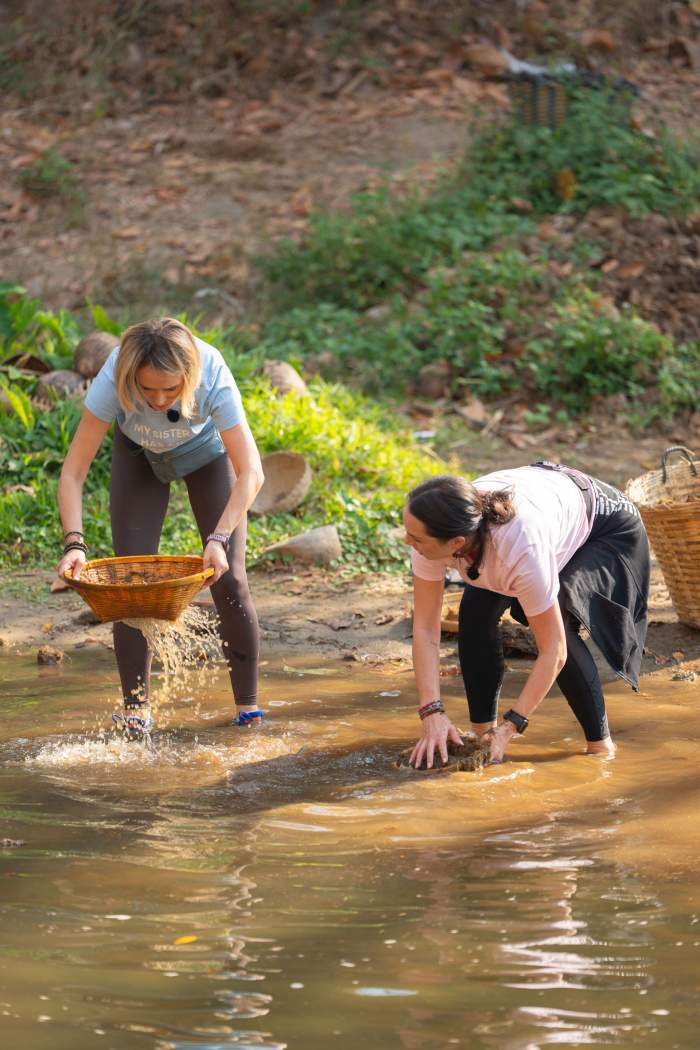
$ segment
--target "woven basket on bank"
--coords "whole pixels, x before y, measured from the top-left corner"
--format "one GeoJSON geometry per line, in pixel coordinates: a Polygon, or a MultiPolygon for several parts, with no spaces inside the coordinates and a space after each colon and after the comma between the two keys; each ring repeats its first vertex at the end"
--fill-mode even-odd
{"type": "Polygon", "coordinates": [[[449,590],[444,593],[441,614],[441,628],[442,632],[447,633],[457,634],[459,630],[459,609],[464,590],[460,587],[458,591],[449,590]]]}
{"type": "Polygon", "coordinates": [[[665,450],[660,467],[635,479],[628,484],[626,493],[638,507],[680,621],[685,624],[700,629],[700,476],[692,453],[679,445],[665,450]],[[673,453],[679,453],[684,459],[669,465],[668,460],[673,453]]]}
{"type": "Polygon", "coordinates": [[[77,581],[66,575],[66,582],[75,589],[103,622],[135,618],[152,618],[175,621],[213,573],[211,568],[204,570],[201,556],[178,556],[150,555],[99,559],[86,562],[77,581]]]}

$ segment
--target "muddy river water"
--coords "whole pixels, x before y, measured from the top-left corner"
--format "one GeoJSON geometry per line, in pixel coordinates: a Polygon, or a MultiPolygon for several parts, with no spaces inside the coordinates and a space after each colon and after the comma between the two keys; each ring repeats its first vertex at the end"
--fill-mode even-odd
{"type": "MultiPolygon", "coordinates": [[[[269,716],[262,731],[231,729],[228,685],[221,672],[159,708],[154,752],[117,741],[106,728],[119,691],[111,652],[86,648],[58,668],[39,668],[32,655],[0,657],[0,837],[16,841],[0,852],[0,1045],[24,1050],[290,1048],[297,1050],[390,1050],[394,1048],[534,1050],[551,1045],[696,1049],[700,1044],[700,814],[698,777],[700,681],[671,683],[668,674],[646,677],[641,697],[618,685],[608,687],[610,714],[620,751],[614,763],[583,755],[575,724],[561,698],[552,696],[499,768],[429,776],[396,771],[391,762],[417,731],[412,680],[407,672],[380,674],[339,660],[320,667],[302,661],[263,669],[262,699],[269,716]]],[[[455,679],[444,690],[452,719],[463,725],[464,701],[455,679]]],[[[517,672],[507,678],[506,703],[520,684],[517,672]]]]}

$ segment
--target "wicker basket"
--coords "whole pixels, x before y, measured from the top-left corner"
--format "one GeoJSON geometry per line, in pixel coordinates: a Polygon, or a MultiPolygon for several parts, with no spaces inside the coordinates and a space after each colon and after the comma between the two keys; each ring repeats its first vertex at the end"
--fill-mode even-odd
{"type": "Polygon", "coordinates": [[[555,128],[559,127],[565,119],[568,106],[568,97],[566,84],[551,78],[518,76],[511,79],[509,89],[511,100],[520,120],[527,125],[555,128]]]}
{"type": "Polygon", "coordinates": [[[628,483],[626,493],[638,507],[680,621],[686,625],[700,629],[700,478],[693,454],[683,447],[677,446],[665,450],[660,469],[649,472],[628,483]],[[680,453],[684,459],[669,466],[668,460],[672,453],[680,453]]]}
{"type": "Polygon", "coordinates": [[[306,495],[312,479],[312,472],[304,456],[296,452],[281,451],[268,454],[263,458],[262,463],[265,481],[253,504],[250,509],[252,513],[262,514],[292,511],[300,504],[306,495]]]}
{"type": "Polygon", "coordinates": [[[201,556],[175,556],[151,555],[100,559],[86,562],[77,581],[66,575],[65,581],[75,589],[103,622],[133,618],[152,618],[175,621],[213,573],[211,568],[204,570],[201,556]]]}
{"type": "Polygon", "coordinates": [[[557,129],[565,122],[572,99],[572,93],[583,89],[603,91],[610,123],[626,125],[629,121],[631,105],[640,92],[635,84],[622,78],[613,79],[584,70],[578,70],[574,72],[559,73],[555,71],[525,72],[513,74],[509,79],[508,87],[511,100],[519,121],[527,125],[557,129]]]}
{"type": "Polygon", "coordinates": [[[457,590],[449,590],[444,593],[441,614],[441,632],[457,634],[459,630],[459,609],[464,590],[461,588],[457,590]]]}

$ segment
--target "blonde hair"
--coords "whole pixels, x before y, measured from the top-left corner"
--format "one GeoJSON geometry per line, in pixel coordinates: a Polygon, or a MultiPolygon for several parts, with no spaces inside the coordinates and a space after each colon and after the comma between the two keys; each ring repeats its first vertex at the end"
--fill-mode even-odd
{"type": "Polygon", "coordinates": [[[137,378],[137,372],[146,365],[165,373],[182,376],[183,387],[180,397],[181,414],[187,418],[192,417],[195,406],[195,394],[201,378],[201,364],[199,352],[193,335],[185,325],[172,317],[132,324],[122,335],[115,370],[115,386],[118,399],[123,408],[129,411],[137,411],[136,402],[144,402],[137,378]]]}

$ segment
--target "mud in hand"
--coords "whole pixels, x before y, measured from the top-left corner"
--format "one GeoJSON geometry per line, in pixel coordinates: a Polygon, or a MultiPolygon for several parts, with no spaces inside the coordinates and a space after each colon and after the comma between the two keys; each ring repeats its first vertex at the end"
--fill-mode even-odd
{"type": "Polygon", "coordinates": [[[459,745],[450,740],[447,741],[448,758],[446,764],[437,750],[431,768],[427,770],[425,757],[420,767],[411,766],[410,757],[413,751],[413,746],[401,752],[394,763],[395,768],[405,771],[424,772],[442,772],[475,771],[483,768],[490,763],[490,751],[488,742],[482,742],[478,736],[470,732],[464,733],[459,732],[463,743],[459,745]]]}

